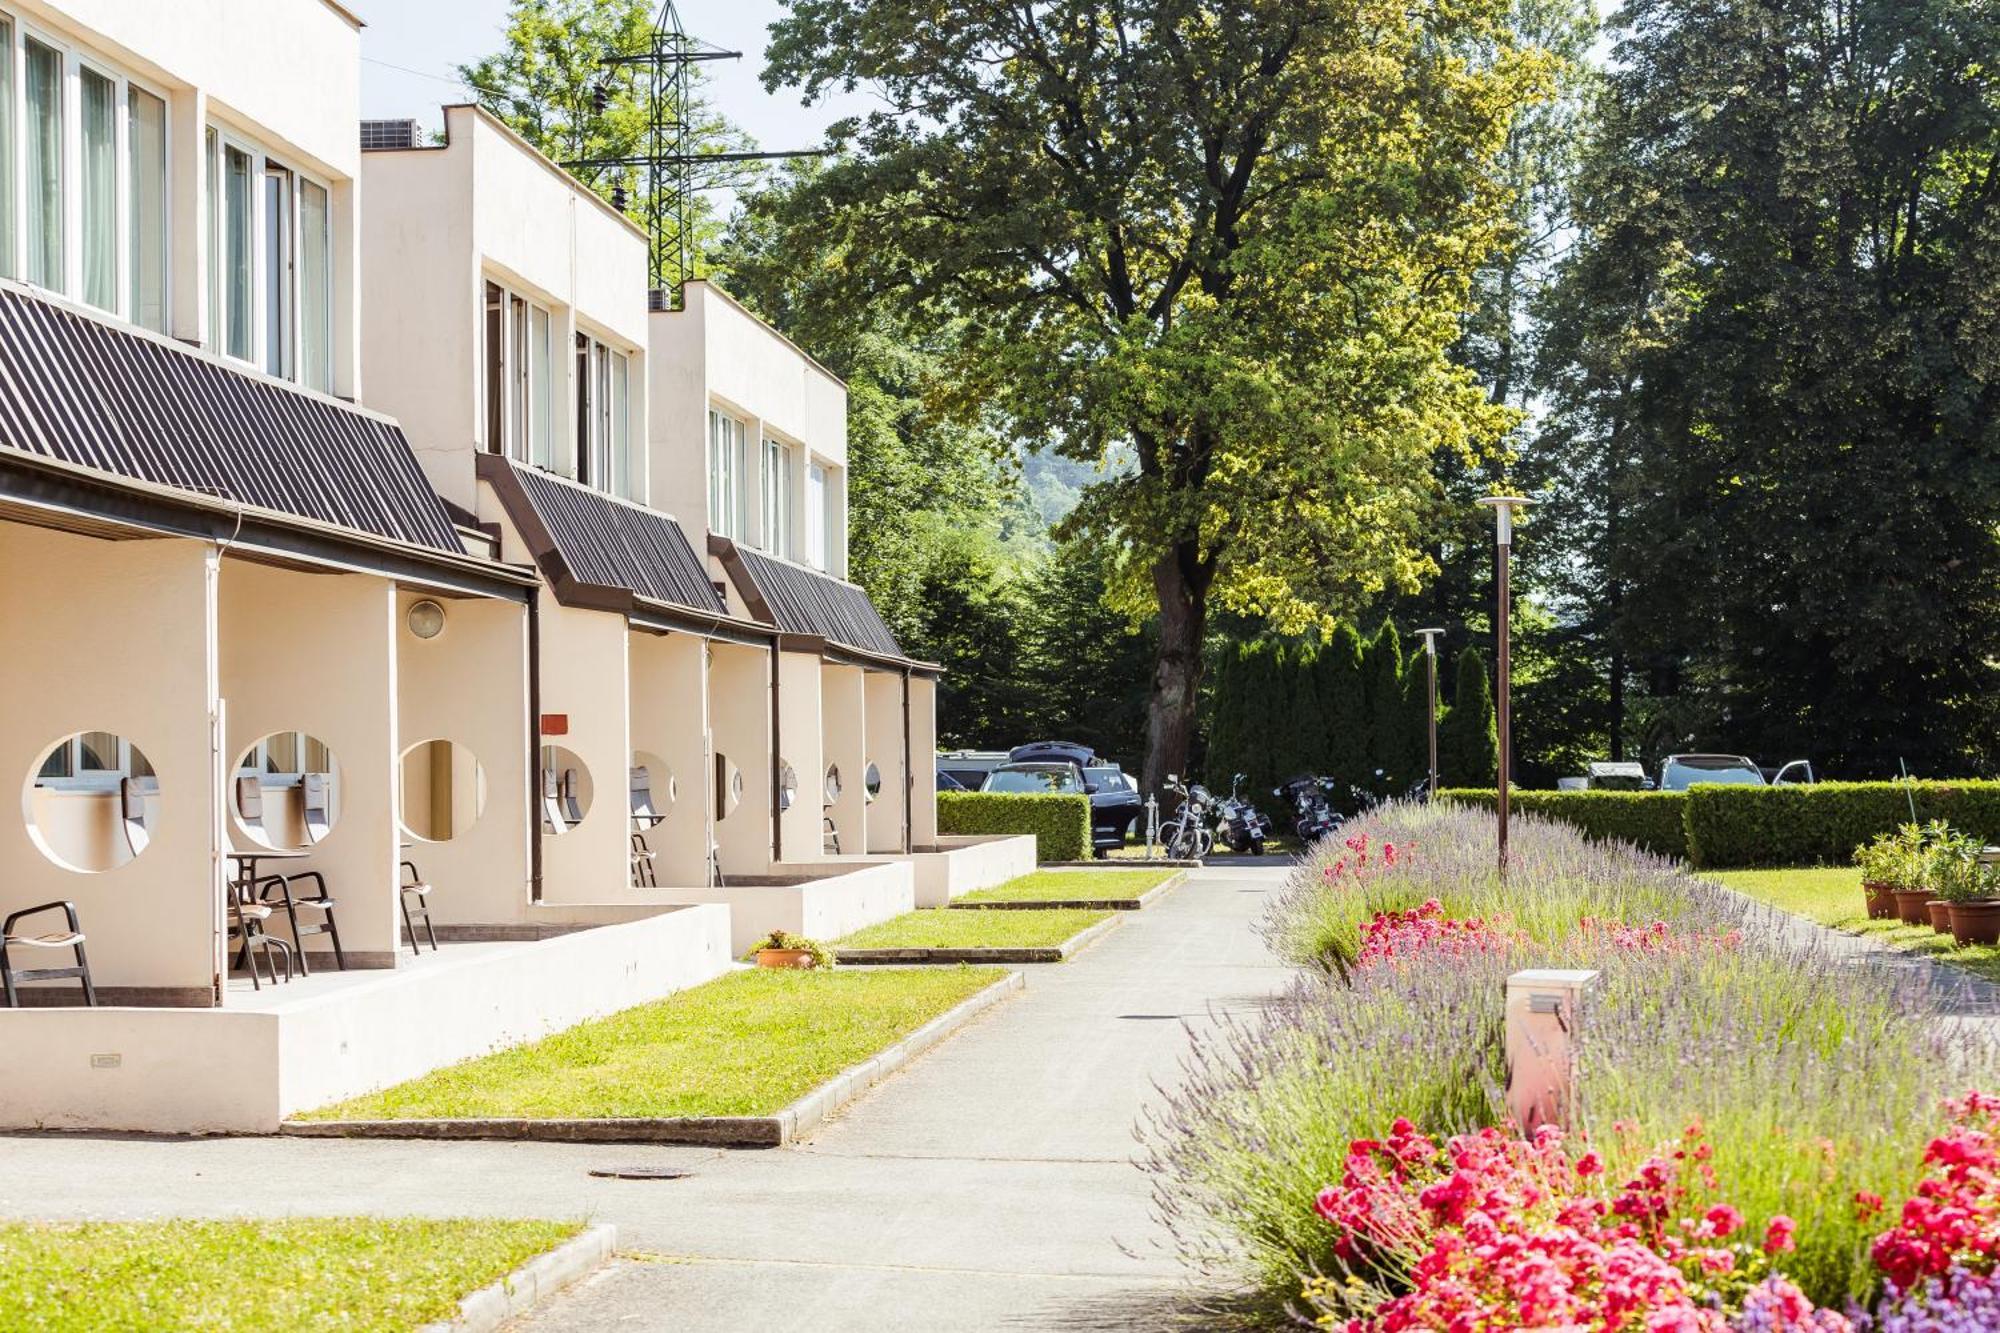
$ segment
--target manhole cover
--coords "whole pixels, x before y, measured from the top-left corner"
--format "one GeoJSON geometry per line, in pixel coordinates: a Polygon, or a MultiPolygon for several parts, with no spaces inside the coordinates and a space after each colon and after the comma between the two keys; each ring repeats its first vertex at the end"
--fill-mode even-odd
{"type": "Polygon", "coordinates": [[[689,1177],[693,1174],[686,1170],[668,1167],[636,1166],[615,1166],[591,1169],[588,1173],[591,1177],[630,1180],[669,1180],[689,1177]]]}

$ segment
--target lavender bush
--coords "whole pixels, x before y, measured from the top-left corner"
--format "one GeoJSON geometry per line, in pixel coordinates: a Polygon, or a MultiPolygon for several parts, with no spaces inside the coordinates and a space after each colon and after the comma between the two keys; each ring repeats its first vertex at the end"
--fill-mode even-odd
{"type": "Polygon", "coordinates": [[[1330,1233],[1311,1211],[1315,1191],[1338,1177],[1350,1140],[1380,1136],[1399,1114],[1442,1136],[1503,1119],[1500,1000],[1504,976],[1524,966],[1593,967],[1601,972],[1582,1040],[1583,1136],[1619,1171],[1699,1118],[1729,1196],[1758,1228],[1781,1212],[1798,1220],[1798,1247],[1784,1267],[1817,1303],[1839,1306],[1873,1293],[1865,1246],[1874,1226],[1851,1206],[1857,1189],[1893,1196],[1913,1183],[1942,1098],[1995,1073],[1991,1046],[1960,1031],[1947,1048],[1930,991],[1836,959],[1778,914],[1631,848],[1588,841],[1568,828],[1529,818],[1516,824],[1507,881],[1496,877],[1490,814],[1395,806],[1343,829],[1373,858],[1366,875],[1354,874],[1361,850],[1332,839],[1298,866],[1262,927],[1275,950],[1315,969],[1256,1021],[1229,1021],[1196,1038],[1183,1083],[1140,1128],[1158,1212],[1187,1258],[1251,1283],[1275,1306],[1293,1303],[1306,1279],[1328,1270],[1330,1233]],[[1493,947],[1473,955],[1354,968],[1364,923],[1379,911],[1406,911],[1432,897],[1452,916],[1496,923],[1493,947]],[[1581,922],[1629,926],[1665,922],[1669,947],[1651,950],[1581,922]]]}
{"type": "MultiPolygon", "coordinates": [[[[1991,1333],[2000,1327],[2000,1278],[1954,1269],[1943,1281],[1932,1280],[1921,1289],[1907,1293],[1892,1292],[1872,1315],[1860,1314],[1854,1319],[1855,1333],[1991,1333]]],[[[1741,1333],[1777,1333],[1770,1324],[1756,1325],[1740,1323],[1741,1333]]]]}

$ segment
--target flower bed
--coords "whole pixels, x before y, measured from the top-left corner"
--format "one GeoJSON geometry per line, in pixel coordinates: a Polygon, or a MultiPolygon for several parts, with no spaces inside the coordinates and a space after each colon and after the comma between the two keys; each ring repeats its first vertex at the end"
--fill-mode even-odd
{"type": "Polygon", "coordinates": [[[1823,955],[1766,908],[1686,875],[1669,863],[1535,819],[1516,824],[1508,880],[1495,876],[1491,821],[1471,812],[1397,807],[1362,821],[1299,867],[1264,925],[1274,948],[1314,970],[1263,1016],[1226,1022],[1198,1040],[1183,1086],[1145,1128],[1159,1209],[1190,1258],[1229,1270],[1264,1293],[1275,1320],[1286,1307],[1364,1333],[1426,1328],[1846,1329],[1851,1312],[1898,1300],[1928,1312],[1925,1283],[1983,1300],[1991,1257],[1959,1244],[1928,1251],[1915,1295],[1891,1295],[1875,1248],[1886,1223],[1856,1199],[1922,1200],[1927,1145],[1961,1131],[1991,1137],[1992,1125],[1954,1126],[1942,1103],[1969,1082],[1996,1087],[1993,1053],[1961,1032],[1950,1050],[1922,981],[1860,971],[1823,955]],[[1579,1048],[1582,1119],[1569,1137],[1524,1141],[1505,1130],[1499,998],[1506,975],[1528,965],[1599,970],[1579,1048]],[[1485,1300],[1513,1313],[1454,1323],[1453,1304],[1485,1300]]]}

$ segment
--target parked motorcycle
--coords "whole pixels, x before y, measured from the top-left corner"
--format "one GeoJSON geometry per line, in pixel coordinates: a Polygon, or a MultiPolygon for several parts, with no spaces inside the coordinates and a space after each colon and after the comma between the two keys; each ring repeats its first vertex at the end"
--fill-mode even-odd
{"type": "Polygon", "coordinates": [[[1303,844],[1309,845],[1334,832],[1343,822],[1327,797],[1332,779],[1300,775],[1273,789],[1273,795],[1287,802],[1293,813],[1293,831],[1303,844]]]}
{"type": "Polygon", "coordinates": [[[1214,801],[1201,785],[1182,783],[1177,775],[1169,774],[1164,785],[1167,790],[1180,797],[1180,804],[1169,819],[1160,826],[1160,837],[1169,859],[1199,860],[1206,856],[1213,848],[1212,824],[1214,801]]]}
{"type": "Polygon", "coordinates": [[[1238,793],[1246,775],[1239,773],[1233,776],[1230,796],[1216,804],[1216,837],[1238,854],[1262,855],[1269,832],[1269,825],[1262,815],[1238,793]]]}

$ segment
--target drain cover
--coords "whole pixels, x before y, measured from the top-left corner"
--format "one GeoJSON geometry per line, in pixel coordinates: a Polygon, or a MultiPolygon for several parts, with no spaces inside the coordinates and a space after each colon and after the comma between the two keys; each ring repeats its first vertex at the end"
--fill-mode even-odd
{"type": "Polygon", "coordinates": [[[630,1180],[669,1180],[689,1177],[693,1174],[686,1170],[668,1167],[636,1166],[615,1166],[590,1169],[588,1173],[591,1177],[630,1180]]]}

